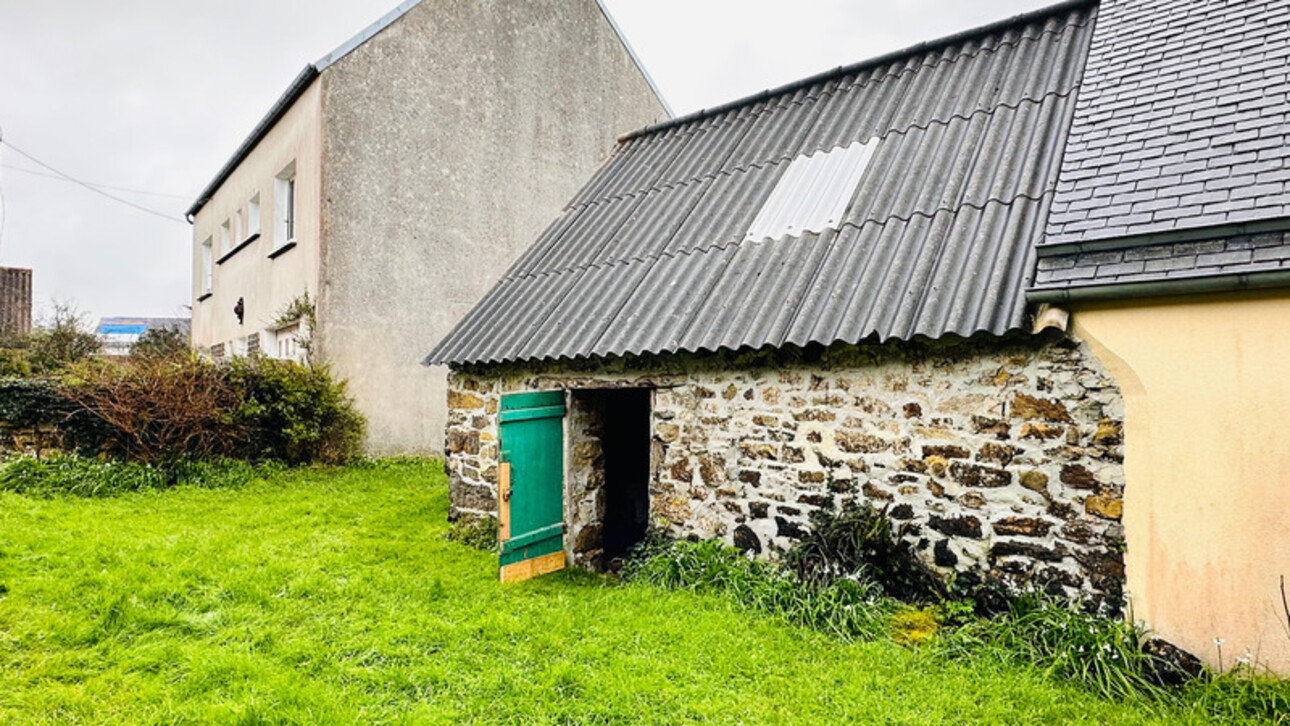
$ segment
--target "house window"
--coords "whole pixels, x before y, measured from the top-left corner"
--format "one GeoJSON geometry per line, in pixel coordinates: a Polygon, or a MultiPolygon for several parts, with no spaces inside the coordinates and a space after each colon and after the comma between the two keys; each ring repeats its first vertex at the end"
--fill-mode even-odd
{"type": "Polygon", "coordinates": [[[259,234],[261,230],[260,209],[260,197],[257,192],[249,201],[247,207],[247,238],[259,234]]]}
{"type": "Polygon", "coordinates": [[[208,237],[201,243],[200,252],[200,290],[201,294],[209,294],[213,288],[213,248],[212,239],[208,237]]]}
{"type": "Polygon", "coordinates": [[[242,240],[246,238],[243,235],[243,214],[241,209],[238,209],[235,213],[234,217],[233,230],[234,238],[240,242],[242,240]]]}
{"type": "Polygon", "coordinates": [[[221,254],[227,252],[231,247],[231,229],[229,220],[225,220],[222,224],[220,230],[220,250],[221,254]]]}
{"type": "Polygon", "coordinates": [[[278,360],[304,362],[304,348],[301,344],[301,325],[298,321],[273,331],[272,346],[268,352],[278,360]]]}
{"type": "Polygon", "coordinates": [[[291,162],[275,179],[275,234],[274,247],[279,248],[295,242],[296,238],[297,211],[296,188],[296,174],[295,163],[291,162]]]}
{"type": "Polygon", "coordinates": [[[249,356],[254,356],[260,353],[260,333],[251,333],[246,338],[246,354],[249,356]]]}
{"type": "Polygon", "coordinates": [[[216,362],[221,362],[226,358],[225,350],[225,346],[222,342],[214,345],[209,348],[209,354],[211,359],[216,362]]]}
{"type": "Polygon", "coordinates": [[[299,341],[300,325],[296,323],[279,329],[276,334],[277,358],[285,360],[298,360],[299,351],[299,341]]]}

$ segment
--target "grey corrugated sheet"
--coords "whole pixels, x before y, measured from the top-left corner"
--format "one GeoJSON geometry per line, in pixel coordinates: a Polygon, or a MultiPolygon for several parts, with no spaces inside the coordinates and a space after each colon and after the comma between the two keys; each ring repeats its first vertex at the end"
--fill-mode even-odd
{"type": "Polygon", "coordinates": [[[426,362],[461,364],[745,348],[988,332],[998,334],[1023,327],[1035,245],[1040,242],[1092,29],[1092,5],[1069,4],[873,63],[856,66],[787,89],[630,136],[503,279],[429,355],[426,362]],[[794,157],[875,138],[878,144],[840,228],[774,240],[742,241],[749,225],[794,157]]]}
{"type": "Polygon", "coordinates": [[[1107,0],[1102,3],[1047,232],[1047,242],[1056,244],[1093,241],[1264,220],[1290,215],[1290,1],[1277,0],[1107,0]]]}

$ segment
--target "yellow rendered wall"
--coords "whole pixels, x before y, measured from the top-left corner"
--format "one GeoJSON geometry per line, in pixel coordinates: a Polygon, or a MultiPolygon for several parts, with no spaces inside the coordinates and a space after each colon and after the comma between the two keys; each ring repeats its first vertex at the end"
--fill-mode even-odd
{"type": "Polygon", "coordinates": [[[1290,577],[1290,293],[1196,297],[1147,303],[1118,303],[1078,309],[1073,314],[1074,328],[1116,376],[1125,398],[1125,523],[1127,576],[1133,616],[1161,636],[1216,666],[1230,668],[1248,652],[1257,663],[1290,675],[1290,635],[1279,589],[1280,576],[1290,577]]]}

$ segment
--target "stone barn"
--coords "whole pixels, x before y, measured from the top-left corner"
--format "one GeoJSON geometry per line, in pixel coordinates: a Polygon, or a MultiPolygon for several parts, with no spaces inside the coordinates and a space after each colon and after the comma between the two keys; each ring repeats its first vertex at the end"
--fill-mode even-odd
{"type": "Polygon", "coordinates": [[[1286,75],[1290,13],[1282,3],[1070,2],[830,72],[629,134],[551,226],[427,358],[450,367],[447,461],[453,517],[500,517],[502,579],[520,579],[567,565],[604,569],[628,551],[651,523],[772,557],[805,531],[811,512],[863,498],[887,513],[931,567],[1102,601],[1132,595],[1132,615],[1209,661],[1215,636],[1278,670],[1290,664],[1273,574],[1290,571],[1287,421],[1290,387],[1282,377],[1290,263],[1286,75]]]}

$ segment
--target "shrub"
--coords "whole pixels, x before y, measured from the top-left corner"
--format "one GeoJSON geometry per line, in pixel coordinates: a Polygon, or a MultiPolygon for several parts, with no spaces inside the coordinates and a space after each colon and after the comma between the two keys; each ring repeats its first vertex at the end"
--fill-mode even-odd
{"type": "Polygon", "coordinates": [[[212,488],[229,488],[243,486],[275,470],[271,467],[255,467],[245,462],[224,459],[204,462],[180,459],[157,465],[107,460],[60,454],[43,459],[22,457],[0,465],[0,490],[33,496],[47,497],[59,494],[87,497],[100,497],[135,491],[169,488],[184,485],[212,488]]]}
{"type": "Polygon", "coordinates": [[[243,394],[230,381],[226,371],[191,354],[169,358],[144,358],[131,365],[107,364],[83,364],[76,367],[63,388],[67,396],[84,410],[107,425],[112,433],[102,443],[102,452],[125,461],[158,462],[176,458],[218,458],[238,455],[248,437],[245,427],[233,419],[244,398],[243,394]]]}
{"type": "Polygon", "coordinates": [[[31,426],[46,422],[51,418],[62,419],[77,409],[63,394],[61,388],[55,381],[43,379],[18,379],[0,381],[0,420],[16,426],[31,426]]]}
{"type": "Polygon", "coordinates": [[[290,301],[277,312],[271,324],[274,328],[282,328],[293,325],[298,326],[296,343],[304,354],[304,360],[309,364],[314,364],[313,347],[313,332],[316,328],[316,307],[307,290],[300,295],[290,301]]]}
{"type": "Polygon", "coordinates": [[[922,562],[885,513],[862,501],[849,503],[839,511],[819,510],[811,514],[811,525],[808,531],[785,555],[784,562],[804,583],[823,584],[845,576],[862,576],[878,584],[887,595],[909,602],[938,602],[947,595],[946,587],[922,562]]]}
{"type": "Polygon", "coordinates": [[[241,402],[233,412],[232,422],[249,434],[245,453],[252,458],[275,459],[291,464],[310,463],[340,464],[352,460],[359,452],[366,423],[345,393],[345,384],[334,380],[326,367],[302,365],[260,357],[235,359],[227,365],[230,382],[242,394],[241,402]]]}
{"type": "Polygon", "coordinates": [[[326,369],[258,357],[217,365],[187,352],[167,357],[140,356],[127,365],[104,361],[88,361],[74,366],[40,409],[57,414],[59,395],[73,402],[72,411],[100,424],[96,450],[118,460],[156,463],[179,459],[241,458],[251,460],[276,460],[291,464],[343,464],[357,455],[365,423],[345,394],[344,384],[333,380],[326,369]]]}
{"type": "Polygon", "coordinates": [[[818,517],[815,530],[808,532],[778,563],[753,560],[716,540],[681,542],[653,529],[633,552],[622,572],[624,579],[662,587],[714,593],[805,626],[848,639],[875,639],[884,635],[904,646],[935,644],[936,652],[953,658],[994,659],[1015,666],[1035,666],[1055,680],[1073,682],[1103,696],[1114,698],[1143,697],[1196,709],[1207,714],[1224,713],[1231,699],[1214,695],[1214,687],[1239,694],[1243,703],[1229,714],[1275,714],[1287,704],[1290,688],[1248,678],[1239,681],[1190,671],[1167,656],[1135,626],[1073,602],[1038,593],[1012,594],[980,583],[971,590],[986,594],[993,605],[1001,597],[1005,607],[991,617],[973,617],[975,602],[947,598],[932,606],[911,606],[889,595],[893,590],[918,603],[930,592],[917,580],[927,572],[909,569],[908,552],[893,544],[896,533],[876,520],[882,514],[861,506],[818,517]],[[1187,689],[1169,688],[1186,683],[1187,689]]]}
{"type": "Polygon", "coordinates": [[[130,348],[130,357],[135,358],[165,358],[185,355],[189,350],[189,340],[187,334],[177,328],[171,327],[148,328],[130,348]]]}
{"type": "Polygon", "coordinates": [[[52,373],[89,358],[101,350],[101,343],[81,313],[70,303],[56,303],[50,319],[31,332],[26,338],[26,360],[34,373],[52,373]]]}
{"type": "Polygon", "coordinates": [[[6,347],[0,346],[0,378],[26,378],[31,376],[33,372],[29,359],[29,355],[26,349],[21,347],[6,347]]]}

